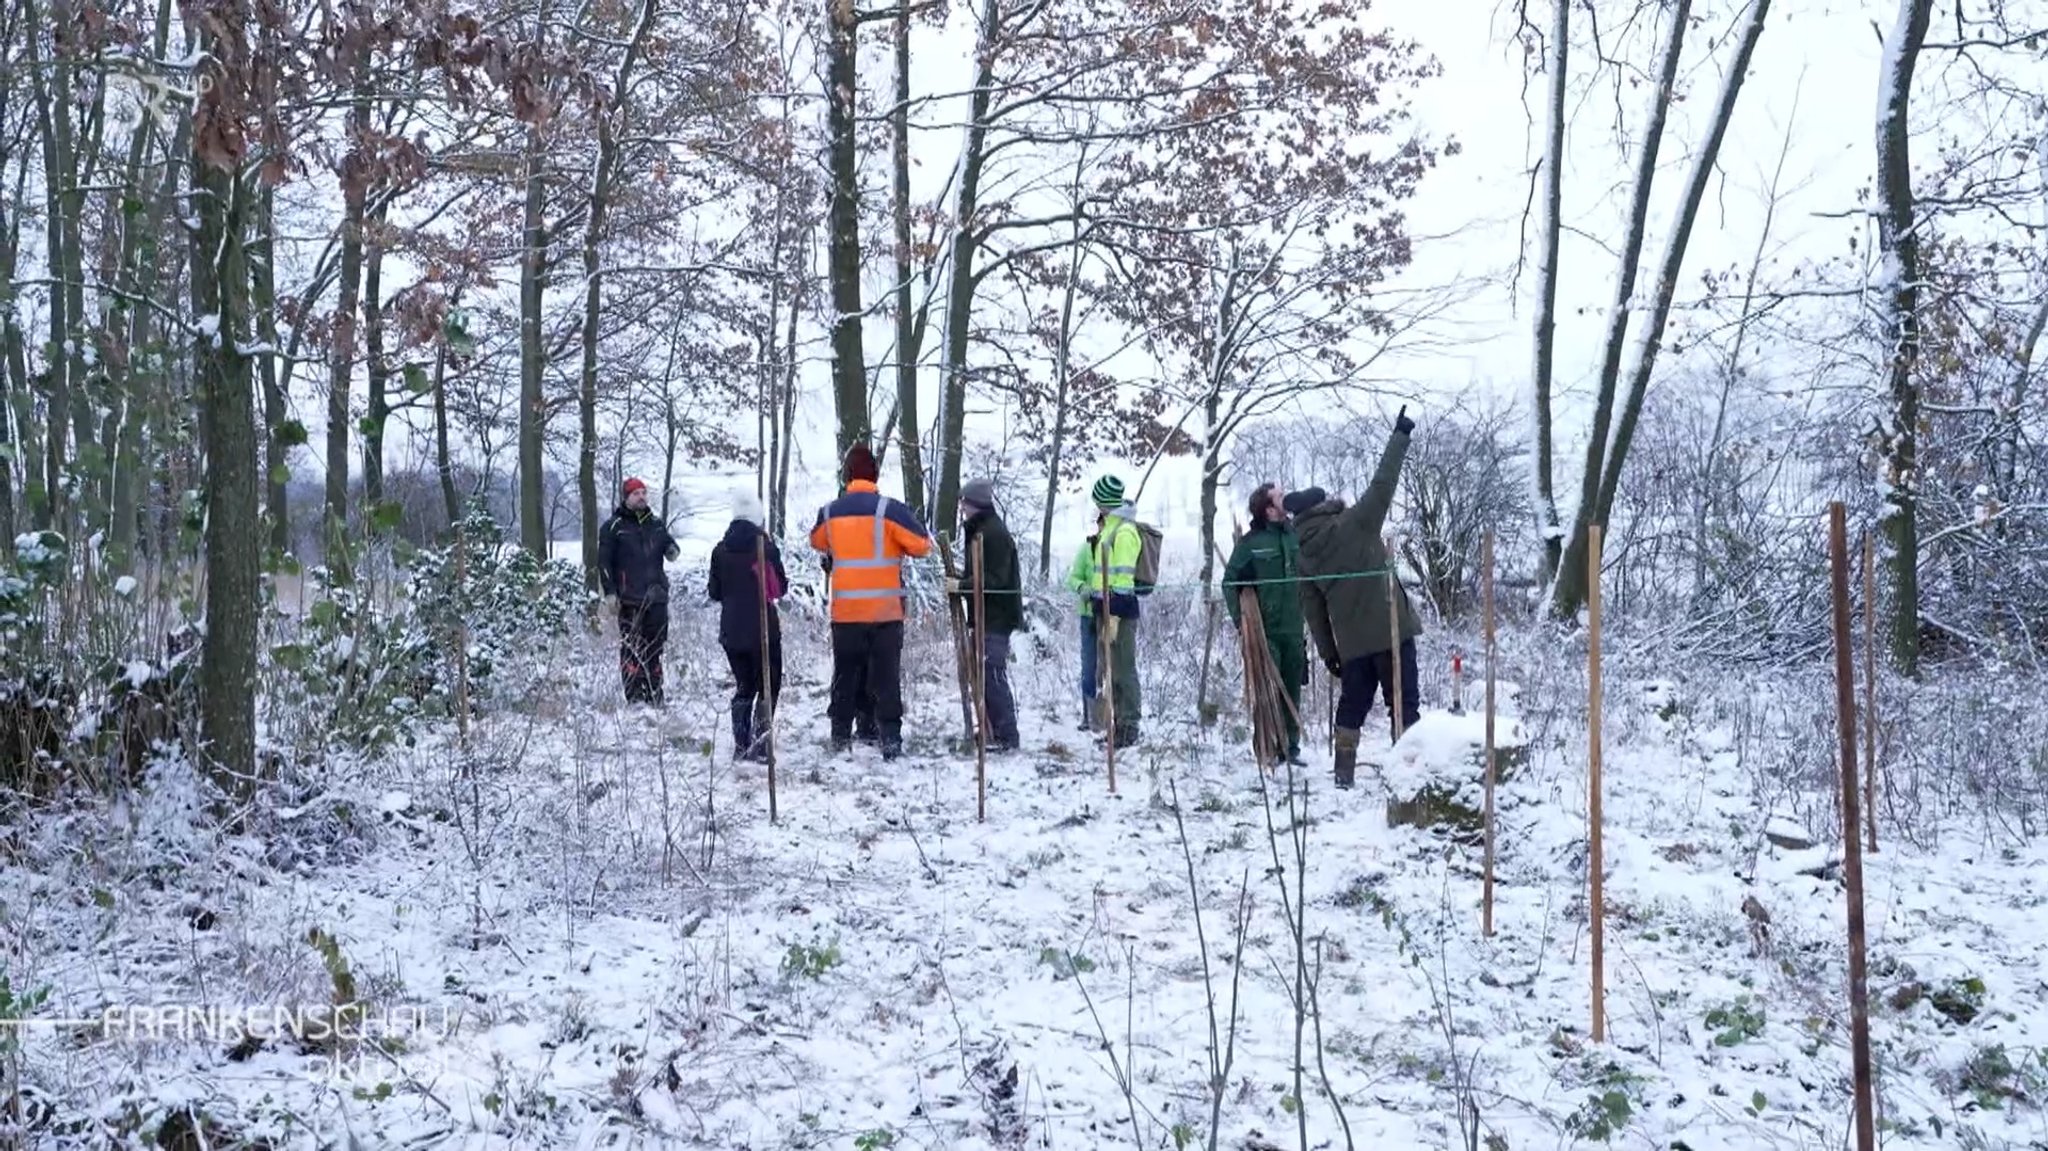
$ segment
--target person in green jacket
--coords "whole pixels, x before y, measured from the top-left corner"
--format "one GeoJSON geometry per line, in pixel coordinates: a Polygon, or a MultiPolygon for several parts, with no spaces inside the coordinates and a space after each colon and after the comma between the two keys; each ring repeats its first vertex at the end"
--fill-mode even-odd
{"type": "Polygon", "coordinates": [[[1139,741],[1141,702],[1136,664],[1136,634],[1141,609],[1136,590],[1136,575],[1144,540],[1134,520],[1135,510],[1125,502],[1123,482],[1117,477],[1108,474],[1097,481],[1090,494],[1100,516],[1100,525],[1093,560],[1094,615],[1098,623],[1098,641],[1109,649],[1110,727],[1117,747],[1130,747],[1139,741]]]}
{"type": "MultiPolygon", "coordinates": [[[[1307,680],[1306,644],[1297,578],[1300,572],[1299,545],[1282,504],[1282,493],[1275,484],[1266,483],[1253,492],[1249,502],[1250,527],[1236,545],[1225,566],[1223,576],[1224,602],[1234,628],[1242,626],[1239,588],[1250,586],[1255,592],[1265,641],[1275,662],[1288,703],[1283,707],[1286,738],[1285,761],[1301,766],[1299,722],[1301,691],[1307,680]]],[[[1283,750],[1275,746],[1269,750],[1277,759],[1283,750]]]]}
{"type": "Polygon", "coordinates": [[[1394,709],[1394,659],[1399,658],[1401,731],[1419,720],[1418,668],[1415,641],[1422,627],[1405,590],[1394,576],[1382,533],[1414,426],[1403,408],[1368,488],[1356,506],[1349,507],[1316,488],[1290,493],[1283,502],[1299,537],[1303,611],[1322,660],[1341,683],[1336,717],[1334,778],[1338,788],[1352,787],[1361,727],[1376,691],[1383,690],[1391,717],[1394,709]],[[1395,607],[1390,615],[1390,579],[1395,607]]]}
{"type": "Polygon", "coordinates": [[[1100,536],[1091,533],[1077,551],[1070,564],[1065,586],[1077,597],[1081,636],[1080,661],[1081,720],[1077,728],[1084,732],[1094,729],[1093,710],[1097,689],[1098,639],[1093,603],[1095,576],[1094,553],[1100,536]]]}

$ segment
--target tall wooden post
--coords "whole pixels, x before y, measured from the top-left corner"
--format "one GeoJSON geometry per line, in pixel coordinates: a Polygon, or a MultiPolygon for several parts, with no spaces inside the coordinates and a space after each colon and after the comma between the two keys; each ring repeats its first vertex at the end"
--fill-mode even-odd
{"type": "Polygon", "coordinates": [[[1402,637],[1400,627],[1398,581],[1390,558],[1386,574],[1390,631],[1393,642],[1390,658],[1393,711],[1391,729],[1394,742],[1398,743],[1404,734],[1404,687],[1402,673],[1402,637]]]}
{"type": "Polygon", "coordinates": [[[1102,711],[1106,721],[1104,726],[1108,788],[1113,796],[1116,792],[1116,730],[1118,718],[1115,707],[1114,686],[1115,680],[1114,657],[1114,643],[1110,637],[1111,621],[1115,618],[1111,609],[1110,560],[1114,553],[1114,541],[1106,522],[1098,536],[1097,555],[1101,593],[1101,614],[1097,622],[1100,651],[1098,660],[1100,688],[1104,704],[1102,711]]]}
{"type": "Polygon", "coordinates": [[[974,618],[972,622],[974,695],[977,722],[975,736],[976,752],[977,821],[985,821],[986,807],[986,751],[989,720],[986,695],[986,613],[983,538],[977,533],[970,546],[970,557],[974,603],[974,618]]]}
{"type": "Polygon", "coordinates": [[[757,536],[756,572],[759,589],[761,652],[760,715],[765,726],[768,745],[767,778],[769,813],[771,824],[779,822],[776,770],[775,723],[775,705],[772,694],[772,669],[775,651],[771,626],[770,581],[765,534],[757,536]]]}
{"type": "Polygon", "coordinates": [[[1877,608],[1874,537],[1866,532],[1863,539],[1863,559],[1865,634],[1864,657],[1865,703],[1863,720],[1864,748],[1864,810],[1869,852],[1876,854],[1879,849],[1877,830],[1876,799],[1878,711],[1877,706],[1876,622],[1877,608]]]}
{"type": "Polygon", "coordinates": [[[1855,687],[1845,506],[1837,500],[1830,505],[1830,547],[1835,667],[1840,755],[1840,779],[1843,820],[1843,873],[1847,898],[1848,960],[1853,1086],[1858,1151],[1875,1151],[1875,1131],[1867,988],[1865,912],[1857,777],[1855,687]]]}
{"type": "Polygon", "coordinates": [[[1589,680],[1589,855],[1591,955],[1592,971],[1591,998],[1591,1036],[1594,1042],[1604,1042],[1606,1037],[1604,1002],[1604,885],[1602,751],[1601,614],[1601,575],[1602,525],[1588,526],[1589,680]]]}
{"type": "Polygon", "coordinates": [[[1485,767],[1484,800],[1484,864],[1482,898],[1482,931],[1485,938],[1493,935],[1494,886],[1496,842],[1495,809],[1496,765],[1495,731],[1496,697],[1493,530],[1488,528],[1482,544],[1482,594],[1485,673],[1484,732],[1485,767]]]}

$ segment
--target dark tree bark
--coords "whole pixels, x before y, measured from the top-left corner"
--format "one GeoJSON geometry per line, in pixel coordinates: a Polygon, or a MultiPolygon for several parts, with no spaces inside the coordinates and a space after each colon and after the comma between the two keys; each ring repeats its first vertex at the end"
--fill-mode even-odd
{"type": "Polygon", "coordinates": [[[446,388],[448,352],[444,343],[437,347],[432,387],[436,469],[445,509],[451,532],[461,517],[461,499],[455,483],[450,449],[449,426],[446,402],[446,388]]]}
{"type": "MultiPolygon", "coordinates": [[[[1675,96],[1681,54],[1690,19],[1690,0],[1677,0],[1668,20],[1657,64],[1656,83],[1635,166],[1629,216],[1616,269],[1616,280],[1603,343],[1594,410],[1585,452],[1579,498],[1562,558],[1554,572],[1557,613],[1565,616],[1576,611],[1585,598],[1587,527],[1596,519],[1597,495],[1603,471],[1642,253],[1646,243],[1649,211],[1670,106],[1675,96]]],[[[1550,269],[1554,308],[1555,267],[1550,269]]]]}
{"type": "MultiPolygon", "coordinates": [[[[334,318],[329,369],[325,489],[326,559],[331,568],[340,563],[347,521],[352,378],[363,273],[363,237],[369,183],[371,115],[370,50],[366,32],[356,52],[351,106],[346,119],[348,144],[344,151],[339,175],[343,199],[338,297],[334,318]]],[[[360,3],[350,5],[349,22],[361,29],[367,17],[360,3]]]]}
{"type": "Polygon", "coordinates": [[[862,334],[863,318],[859,213],[856,28],[858,19],[852,0],[827,0],[829,24],[826,76],[829,187],[828,196],[828,258],[832,309],[832,374],[837,423],[837,455],[842,455],[853,443],[869,441],[871,434],[862,334]]]}
{"type": "Polygon", "coordinates": [[[213,11],[197,22],[206,62],[200,74],[212,82],[195,111],[192,213],[197,219],[191,272],[194,312],[213,321],[198,329],[194,350],[204,454],[205,628],[198,671],[203,752],[224,787],[239,794],[255,776],[255,716],[261,535],[257,496],[257,446],[250,359],[243,352],[249,333],[248,271],[244,246],[249,208],[247,185],[241,177],[241,139],[225,127],[245,115],[250,54],[247,44],[248,0],[216,0],[213,11]]]}
{"type": "Polygon", "coordinates": [[[581,343],[582,359],[578,400],[579,414],[578,495],[581,518],[581,553],[586,586],[594,591],[599,587],[599,531],[601,524],[596,476],[598,368],[602,295],[600,244],[606,229],[619,162],[618,132],[630,114],[630,79],[641,50],[655,20],[655,0],[646,0],[617,72],[608,107],[597,112],[597,157],[588,199],[582,258],[585,281],[585,302],[581,343]]]}
{"type": "Polygon", "coordinates": [[[370,236],[365,243],[365,278],[363,304],[366,364],[366,414],[362,429],[362,445],[365,506],[373,508],[384,500],[384,475],[383,444],[385,427],[390,415],[388,389],[390,372],[384,349],[385,326],[381,286],[384,251],[383,240],[384,210],[381,204],[369,219],[370,236]]]}
{"type": "Polygon", "coordinates": [[[289,430],[289,406],[278,368],[274,247],[274,192],[267,185],[260,190],[256,212],[256,250],[251,259],[253,299],[260,338],[266,350],[258,357],[263,401],[265,470],[265,531],[271,552],[281,557],[291,550],[289,511],[289,451],[294,439],[289,430]]]}
{"type": "Polygon", "coordinates": [[[950,535],[956,518],[961,475],[973,301],[979,281],[974,262],[983,237],[978,220],[980,179],[985,161],[996,47],[999,42],[1001,16],[998,0],[984,0],[978,35],[974,86],[969,96],[968,127],[959,171],[948,287],[941,409],[939,485],[932,519],[933,529],[950,535]]]}
{"type": "Polygon", "coordinates": [[[1554,0],[1547,61],[1548,83],[1545,128],[1545,153],[1541,169],[1541,214],[1539,218],[1538,297],[1536,306],[1533,369],[1533,389],[1536,430],[1535,458],[1538,528],[1543,543],[1544,579],[1552,579],[1559,570],[1564,534],[1555,498],[1554,441],[1552,398],[1555,353],[1556,305],[1562,219],[1562,168],[1564,156],[1571,0],[1554,0]]]}
{"type": "Polygon", "coordinates": [[[518,425],[519,505],[522,546],[543,562],[549,555],[548,531],[544,513],[543,450],[546,410],[543,389],[544,350],[542,336],[543,308],[543,279],[548,241],[545,216],[546,155],[540,126],[528,126],[525,154],[524,236],[520,280],[521,327],[520,356],[520,399],[518,425]]]}
{"type": "Polygon", "coordinates": [[[894,104],[890,117],[892,138],[896,353],[896,392],[901,431],[899,455],[905,502],[928,513],[921,455],[918,397],[918,362],[921,350],[921,331],[912,307],[913,243],[911,221],[909,110],[910,94],[910,0],[899,0],[894,20],[895,50],[894,104]]]}
{"type": "Polygon", "coordinates": [[[1902,674],[1917,675],[1920,658],[1917,442],[1921,400],[1915,374],[1920,347],[1918,308],[1921,262],[1910,158],[1910,97],[1916,65],[1931,22],[1931,0],[1900,0],[1896,22],[1885,38],[1880,75],[1880,111],[1876,135],[1881,307],[1887,348],[1886,375],[1889,423],[1882,427],[1884,511],[1880,527],[1886,547],[1888,648],[1893,666],[1902,674]]]}

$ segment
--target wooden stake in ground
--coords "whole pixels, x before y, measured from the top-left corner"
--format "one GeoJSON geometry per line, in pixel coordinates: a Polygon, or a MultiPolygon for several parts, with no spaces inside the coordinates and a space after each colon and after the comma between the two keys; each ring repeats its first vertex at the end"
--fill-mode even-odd
{"type": "Polygon", "coordinates": [[[1493,533],[1489,527],[1484,536],[1482,547],[1482,598],[1485,675],[1484,730],[1485,771],[1484,792],[1484,861],[1482,899],[1482,933],[1486,938],[1494,934],[1493,921],[1495,857],[1495,797],[1496,775],[1495,740],[1495,640],[1493,533]]]}
{"type": "MultiPolygon", "coordinates": [[[[973,739],[976,726],[971,684],[970,647],[964,626],[964,607],[956,597],[947,596],[947,609],[952,636],[963,726],[963,739],[973,739]]],[[[940,534],[937,539],[942,565],[949,575],[957,570],[954,565],[948,536],[940,534]]]]}
{"type": "Polygon", "coordinates": [[[1847,898],[1848,960],[1853,1088],[1858,1151],[1875,1151],[1875,1133],[1867,987],[1865,916],[1857,775],[1855,687],[1845,508],[1839,500],[1830,505],[1830,555],[1843,825],[1843,873],[1847,898]]]}
{"type": "MultiPolygon", "coordinates": [[[[456,713],[458,734],[458,747],[466,752],[469,730],[469,677],[466,652],[468,635],[465,621],[459,609],[455,614],[456,713]]],[[[466,532],[458,522],[455,534],[455,579],[458,595],[466,596],[466,532]]]]}
{"type": "Polygon", "coordinates": [[[757,536],[756,569],[760,595],[761,674],[760,697],[760,712],[768,746],[767,771],[768,806],[771,825],[779,822],[774,727],[775,707],[771,691],[773,662],[775,653],[771,629],[770,572],[766,547],[766,537],[765,533],[757,536]]]}
{"type": "Polygon", "coordinates": [[[1876,615],[1878,611],[1874,562],[1875,556],[1874,537],[1866,532],[1863,539],[1864,606],[1865,630],[1864,660],[1865,702],[1863,718],[1864,752],[1864,771],[1863,788],[1868,851],[1874,855],[1879,851],[1876,808],[1877,691],[1876,668],[1876,615]]]}
{"type": "Polygon", "coordinates": [[[974,618],[972,623],[974,670],[974,700],[977,720],[975,736],[976,748],[977,821],[985,821],[986,805],[986,755],[988,720],[985,673],[986,669],[986,610],[982,539],[978,534],[970,545],[974,618]]]}
{"type": "Polygon", "coordinates": [[[1604,905],[1601,718],[1602,707],[1600,628],[1601,624],[1601,572],[1602,526],[1588,525],[1588,603],[1590,636],[1589,659],[1589,905],[1592,973],[1591,994],[1591,1036],[1594,1042],[1605,1042],[1604,981],[1604,905]]]}
{"type": "Polygon", "coordinates": [[[1392,734],[1394,743],[1398,743],[1404,735],[1404,690],[1401,651],[1403,639],[1400,629],[1398,578],[1390,561],[1386,572],[1390,633],[1394,645],[1390,655],[1392,698],[1392,734]]]}
{"type": "Polygon", "coordinates": [[[1117,716],[1114,703],[1114,644],[1110,636],[1112,621],[1109,560],[1114,550],[1107,522],[1098,536],[1097,559],[1100,571],[1101,615],[1097,622],[1100,650],[1098,663],[1103,708],[1107,779],[1110,793],[1116,794],[1116,765],[1115,761],[1117,716]]]}

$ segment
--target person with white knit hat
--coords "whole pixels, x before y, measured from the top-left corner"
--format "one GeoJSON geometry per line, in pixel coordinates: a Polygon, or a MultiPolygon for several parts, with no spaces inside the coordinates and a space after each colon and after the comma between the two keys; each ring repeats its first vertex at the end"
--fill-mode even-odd
{"type": "Polygon", "coordinates": [[[736,684],[730,708],[736,758],[765,763],[770,759],[772,712],[783,682],[783,659],[778,602],[788,588],[780,550],[764,531],[765,517],[760,499],[748,490],[734,496],[732,522],[711,557],[707,593],[720,607],[719,637],[736,684]]]}

